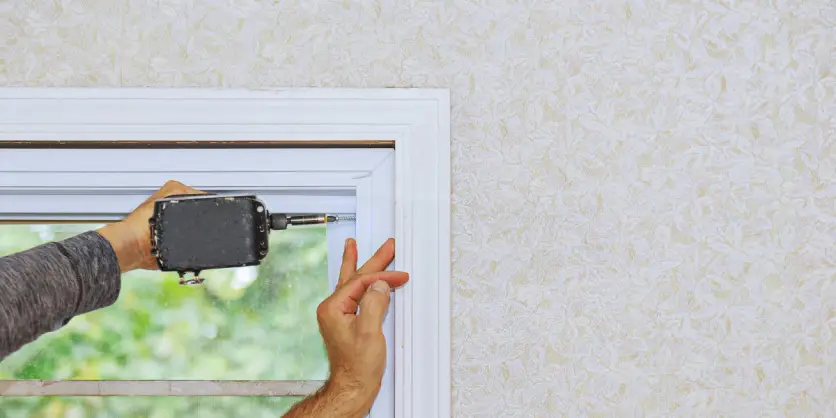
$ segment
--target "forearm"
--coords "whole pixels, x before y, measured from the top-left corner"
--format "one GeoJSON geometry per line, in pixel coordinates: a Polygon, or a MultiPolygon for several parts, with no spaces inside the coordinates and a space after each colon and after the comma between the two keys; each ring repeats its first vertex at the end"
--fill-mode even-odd
{"type": "Polygon", "coordinates": [[[74,316],[113,304],[117,298],[120,290],[120,271],[116,254],[108,241],[97,232],[89,232],[60,242],[46,244],[23,252],[0,258],[0,360],[45,333],[56,330],[65,324],[74,316]]]}
{"type": "Polygon", "coordinates": [[[324,385],[319,391],[298,403],[285,414],[282,418],[361,418],[368,412],[369,408],[367,400],[368,395],[361,395],[359,391],[344,387],[340,387],[330,382],[324,385]]]}

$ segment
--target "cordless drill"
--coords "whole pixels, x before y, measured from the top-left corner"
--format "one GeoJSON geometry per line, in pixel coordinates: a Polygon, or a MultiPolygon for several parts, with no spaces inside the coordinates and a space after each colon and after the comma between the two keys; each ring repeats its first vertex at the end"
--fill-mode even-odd
{"type": "Polygon", "coordinates": [[[206,194],[202,195],[173,195],[155,201],[153,216],[149,221],[151,236],[151,251],[161,271],[176,271],[180,275],[180,284],[198,284],[204,281],[197,276],[204,270],[259,265],[269,252],[269,235],[271,230],[283,230],[293,226],[318,224],[354,220],[354,215],[303,215],[271,214],[264,203],[255,194],[206,194]],[[195,278],[186,280],[186,273],[192,273],[195,278]]]}

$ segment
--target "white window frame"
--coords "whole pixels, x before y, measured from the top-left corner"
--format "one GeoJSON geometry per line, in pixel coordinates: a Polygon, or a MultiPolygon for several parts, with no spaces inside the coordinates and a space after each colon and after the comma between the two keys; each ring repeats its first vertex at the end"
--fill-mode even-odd
{"type": "MultiPolygon", "coordinates": [[[[394,372],[394,417],[447,417],[451,416],[450,335],[451,274],[450,269],[450,177],[449,92],[438,89],[295,89],[264,91],[183,89],[30,89],[0,88],[0,147],[30,147],[35,145],[98,149],[112,146],[111,140],[128,147],[140,147],[146,142],[175,148],[199,146],[207,147],[342,146],[393,145],[394,161],[380,163],[394,164],[393,208],[369,216],[390,216],[397,244],[395,268],[411,272],[411,282],[394,293],[394,347],[389,356],[394,372]]],[[[358,187],[357,204],[374,197],[359,190],[385,190],[374,176],[339,167],[331,173],[334,178],[348,178],[368,185],[358,187]]],[[[361,249],[361,259],[370,256],[374,242],[387,238],[370,230],[371,241],[361,249]]],[[[0,171],[12,176],[11,161],[0,158],[0,171]]],[[[55,176],[43,171],[44,181],[68,181],[66,176],[55,176]]],[[[244,177],[223,176],[232,188],[244,177]]],[[[103,183],[88,185],[88,192],[97,187],[107,187],[107,179],[103,183]]],[[[362,219],[357,219],[358,236],[364,224],[362,219]]],[[[9,192],[14,186],[0,183],[9,192]]]]}
{"type": "MultiPolygon", "coordinates": [[[[10,221],[115,220],[121,219],[168,179],[177,179],[193,187],[210,192],[243,191],[256,193],[273,213],[350,213],[358,215],[356,222],[327,226],[329,284],[332,291],[337,283],[344,239],[350,237],[357,238],[359,257],[364,260],[371,256],[376,242],[381,243],[394,234],[394,151],[390,149],[45,149],[0,149],[0,161],[4,161],[0,174],[0,220],[10,221]]],[[[305,396],[313,393],[323,383],[319,381],[186,381],[148,380],[116,381],[59,381],[18,380],[9,383],[0,395],[42,396],[71,395],[146,396],[272,396],[305,396]]],[[[371,410],[371,418],[392,417],[394,410],[394,389],[393,358],[390,357],[380,392],[371,410]]],[[[389,356],[394,352],[394,310],[397,305],[393,303],[384,324],[389,356]]]]}

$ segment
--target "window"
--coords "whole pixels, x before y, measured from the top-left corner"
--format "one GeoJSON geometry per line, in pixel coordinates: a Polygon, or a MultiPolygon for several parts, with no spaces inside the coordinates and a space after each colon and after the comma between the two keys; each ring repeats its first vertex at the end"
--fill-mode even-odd
{"type": "MultiPolygon", "coordinates": [[[[393,150],[389,149],[343,150],[268,149],[62,150],[3,150],[5,171],[16,173],[3,181],[17,191],[7,191],[2,204],[7,223],[0,226],[0,253],[9,253],[99,227],[100,222],[122,218],[170,177],[206,191],[256,192],[274,213],[357,213],[357,223],[297,228],[271,233],[271,252],[260,266],[203,272],[204,286],[180,286],[175,273],[140,271],[125,274],[123,291],[115,305],[74,319],[63,329],[26,346],[0,364],[0,379],[25,379],[7,390],[12,393],[39,396],[105,392],[114,396],[129,396],[138,392],[162,396],[211,394],[264,396],[276,393],[302,397],[315,391],[327,376],[328,363],[315,318],[315,308],[336,285],[344,239],[355,236],[362,252],[369,256],[376,240],[393,235],[392,215],[371,217],[378,211],[392,211],[393,150]],[[66,381],[59,386],[42,384],[50,380],[66,381]],[[310,167],[330,167],[335,173],[310,167]],[[179,381],[177,389],[167,381],[179,381]]],[[[40,415],[51,409],[62,410],[78,402],[69,396],[45,402],[30,398],[28,415],[40,415]]],[[[164,410],[165,398],[130,400],[124,402],[142,405],[142,412],[164,410]]],[[[393,380],[389,377],[375,407],[393,405],[393,380]]],[[[266,413],[291,406],[286,404],[264,403],[266,413]]],[[[385,330],[391,335],[394,327],[390,319],[385,330]]],[[[226,404],[233,408],[238,404],[231,399],[226,404]]],[[[113,414],[108,409],[95,417],[113,414]]],[[[13,405],[26,405],[22,399],[13,405]]]]}
{"type": "Polygon", "coordinates": [[[335,284],[344,238],[356,236],[362,260],[390,235],[398,239],[395,267],[411,272],[412,282],[396,292],[384,329],[390,346],[383,388],[370,414],[373,418],[449,416],[450,378],[449,113],[447,92],[431,90],[290,90],[275,92],[156,90],[0,89],[0,254],[83,231],[122,216],[170,178],[207,191],[256,191],[274,213],[357,213],[357,223],[283,231],[271,235],[276,244],[261,267],[206,272],[204,286],[183,287],[163,273],[139,272],[128,278],[117,305],[73,320],[67,328],[31,345],[0,364],[0,379],[6,379],[0,410],[32,412],[39,405],[52,405],[53,411],[106,411],[106,416],[154,416],[177,399],[208,417],[229,409],[252,416],[274,416],[297,399],[317,389],[328,370],[312,311],[335,284]],[[270,349],[286,354],[269,358],[270,349]],[[47,385],[40,380],[60,380],[47,385]]]}
{"type": "MultiPolygon", "coordinates": [[[[120,298],[113,306],[74,318],[68,325],[25,346],[0,363],[0,379],[79,380],[320,380],[326,379],[328,364],[313,312],[330,291],[329,287],[326,227],[313,227],[286,231],[270,236],[271,251],[260,267],[206,271],[204,286],[179,286],[177,273],[134,271],[124,275],[120,298]]],[[[27,249],[41,243],[63,239],[101,226],[97,224],[0,224],[0,256],[27,249]]]]}

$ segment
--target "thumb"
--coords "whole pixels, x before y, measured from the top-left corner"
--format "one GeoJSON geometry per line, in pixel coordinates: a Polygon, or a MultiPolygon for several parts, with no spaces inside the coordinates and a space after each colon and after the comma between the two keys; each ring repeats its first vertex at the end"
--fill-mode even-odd
{"type": "Polygon", "coordinates": [[[373,334],[381,332],[383,320],[389,306],[390,300],[390,287],[387,282],[380,280],[372,284],[362,298],[360,302],[360,310],[357,323],[358,329],[362,334],[373,334]]]}

